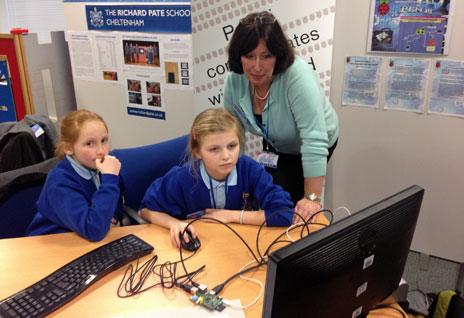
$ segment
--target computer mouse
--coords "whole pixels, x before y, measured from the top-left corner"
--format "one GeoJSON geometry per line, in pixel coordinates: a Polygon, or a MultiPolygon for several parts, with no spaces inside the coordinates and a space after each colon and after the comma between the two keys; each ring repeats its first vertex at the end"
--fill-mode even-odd
{"type": "Polygon", "coordinates": [[[179,233],[179,237],[181,245],[181,247],[187,250],[192,252],[200,248],[201,244],[200,240],[198,238],[194,238],[189,230],[187,228],[186,232],[187,236],[188,234],[189,242],[187,242],[185,241],[183,236],[182,233],[179,233]]]}

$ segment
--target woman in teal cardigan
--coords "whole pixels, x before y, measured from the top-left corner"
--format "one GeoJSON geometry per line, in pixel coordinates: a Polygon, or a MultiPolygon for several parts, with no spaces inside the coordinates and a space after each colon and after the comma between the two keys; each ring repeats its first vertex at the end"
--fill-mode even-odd
{"type": "MultiPolygon", "coordinates": [[[[326,173],[327,162],[336,146],[339,134],[338,119],[337,114],[326,97],[318,81],[316,74],[306,62],[295,56],[293,50],[276,19],[271,13],[265,11],[260,13],[253,13],[240,20],[229,43],[228,54],[228,63],[231,71],[226,78],[224,92],[224,106],[238,118],[245,130],[263,137],[263,155],[257,159],[266,166],[266,170],[273,175],[274,181],[288,191],[296,205],[295,210],[306,218],[321,209],[320,198],[326,173]]],[[[294,221],[300,221],[297,216],[294,221]]]]}

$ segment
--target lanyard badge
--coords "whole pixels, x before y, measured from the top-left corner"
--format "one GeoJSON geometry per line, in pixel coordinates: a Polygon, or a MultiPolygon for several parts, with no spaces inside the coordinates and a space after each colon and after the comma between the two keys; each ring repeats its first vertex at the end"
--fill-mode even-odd
{"type": "Polygon", "coordinates": [[[277,168],[277,164],[279,156],[277,154],[270,152],[266,151],[262,151],[257,157],[256,161],[260,164],[265,167],[272,168],[277,168]]]}

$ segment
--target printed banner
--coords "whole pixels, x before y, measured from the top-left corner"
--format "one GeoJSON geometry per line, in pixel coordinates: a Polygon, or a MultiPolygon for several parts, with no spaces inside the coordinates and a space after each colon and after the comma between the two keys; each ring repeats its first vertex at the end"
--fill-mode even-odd
{"type": "Polygon", "coordinates": [[[241,18],[250,13],[269,10],[275,15],[282,27],[297,55],[306,61],[318,75],[321,84],[327,96],[329,95],[331,74],[332,50],[335,9],[335,0],[312,1],[302,0],[292,0],[291,5],[286,1],[254,1],[244,5],[242,0],[217,0],[206,5],[204,0],[193,0],[192,5],[193,14],[192,19],[193,49],[194,68],[195,112],[199,112],[209,107],[223,107],[223,88],[224,80],[229,70],[227,62],[227,47],[237,24],[241,18]]]}
{"type": "Polygon", "coordinates": [[[186,33],[190,34],[192,32],[191,13],[191,7],[188,5],[134,5],[130,6],[124,5],[86,5],[85,7],[87,24],[88,30],[109,31],[141,32],[162,33],[186,33]]]}

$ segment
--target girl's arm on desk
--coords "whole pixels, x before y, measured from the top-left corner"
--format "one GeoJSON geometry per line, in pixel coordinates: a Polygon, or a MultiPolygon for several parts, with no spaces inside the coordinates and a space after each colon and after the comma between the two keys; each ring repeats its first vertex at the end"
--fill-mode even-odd
{"type": "MultiPolygon", "coordinates": [[[[140,216],[147,221],[154,224],[159,225],[166,228],[170,230],[170,237],[172,245],[176,247],[180,247],[179,234],[182,233],[187,226],[188,222],[181,221],[164,212],[153,211],[146,208],[143,208],[140,212],[140,216]]],[[[192,236],[196,238],[197,234],[195,229],[191,224],[188,228],[192,234],[192,236]]],[[[184,239],[188,240],[188,238],[185,234],[184,239]]]]}
{"type": "MultiPolygon", "coordinates": [[[[205,216],[217,219],[225,223],[234,223],[256,225],[261,225],[265,220],[265,214],[263,210],[255,211],[247,211],[220,209],[210,209],[205,209],[205,216]]],[[[213,222],[207,219],[204,221],[213,222]]]]}

